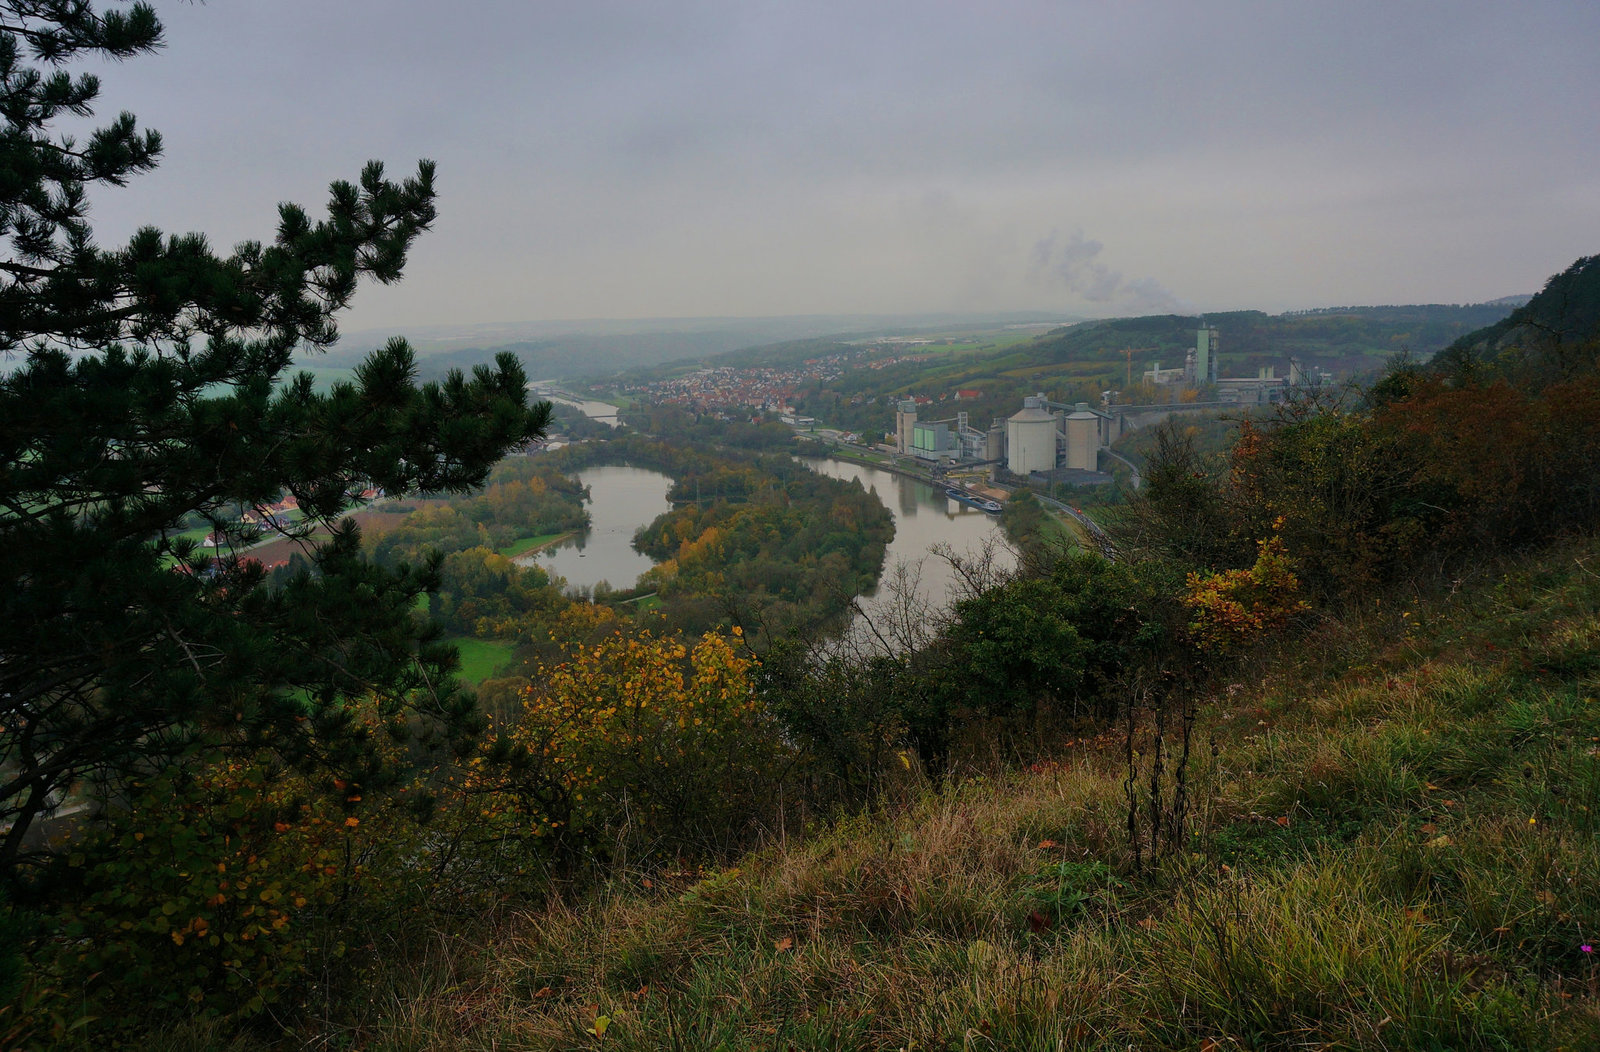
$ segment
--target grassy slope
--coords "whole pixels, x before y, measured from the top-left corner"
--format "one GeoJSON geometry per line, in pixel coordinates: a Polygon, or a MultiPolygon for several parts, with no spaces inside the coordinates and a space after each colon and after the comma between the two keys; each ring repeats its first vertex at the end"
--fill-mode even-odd
{"type": "Polygon", "coordinates": [[[688,1049],[1600,1048],[1596,956],[1579,948],[1600,938],[1600,584],[1600,543],[1589,542],[1400,610],[1387,605],[1313,629],[1308,640],[1242,672],[1202,720],[1198,749],[1196,835],[1186,856],[1135,872],[1124,844],[1120,744],[1114,735],[1069,744],[1048,765],[943,791],[908,787],[896,804],[758,854],[719,874],[623,876],[595,902],[507,920],[490,936],[440,937],[437,950],[379,975],[370,1008],[340,1029],[356,1043],[388,1047],[688,1049]]]}

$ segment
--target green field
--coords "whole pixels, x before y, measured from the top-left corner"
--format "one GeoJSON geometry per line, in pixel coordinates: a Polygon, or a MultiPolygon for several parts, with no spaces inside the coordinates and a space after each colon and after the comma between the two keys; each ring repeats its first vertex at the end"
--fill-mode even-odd
{"type": "Polygon", "coordinates": [[[996,352],[1032,341],[1044,333],[1037,331],[1006,330],[976,334],[947,334],[933,337],[934,343],[908,346],[907,353],[936,354],[986,352],[996,352]]]}
{"type": "Polygon", "coordinates": [[[562,539],[571,534],[565,533],[544,534],[531,537],[521,538],[504,547],[497,549],[498,554],[507,557],[515,557],[546,544],[562,539]]]}
{"type": "Polygon", "coordinates": [[[453,637],[447,641],[456,646],[461,659],[460,678],[475,684],[492,677],[498,670],[512,661],[516,653],[511,643],[497,640],[488,640],[471,637],[453,637]]]}
{"type": "Polygon", "coordinates": [[[1066,514],[1047,507],[1043,528],[1044,538],[1051,544],[1083,548],[1086,552],[1094,550],[1085,528],[1077,520],[1066,514]]]}

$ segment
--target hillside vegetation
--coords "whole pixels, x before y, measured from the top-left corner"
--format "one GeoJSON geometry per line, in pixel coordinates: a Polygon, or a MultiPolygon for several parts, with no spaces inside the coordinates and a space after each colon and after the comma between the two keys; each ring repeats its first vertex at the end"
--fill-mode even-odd
{"type": "Polygon", "coordinates": [[[1596,333],[1600,331],[1600,255],[1581,258],[1563,272],[1551,277],[1540,294],[1494,325],[1457,340],[1440,356],[1439,367],[1456,375],[1541,380],[1582,370],[1594,361],[1596,333]]]}
{"type": "Polygon", "coordinates": [[[457,932],[373,972],[371,1003],[325,1024],[354,1045],[443,1048],[796,1049],[1591,1048],[1600,1038],[1594,944],[1600,918],[1600,546],[1589,538],[1479,572],[1443,595],[1380,604],[1317,624],[1308,640],[1258,655],[1207,701],[1191,776],[1197,806],[1185,847],[1159,866],[1137,865],[1126,834],[1127,744],[1113,732],[1062,740],[1025,769],[933,787],[907,776],[879,807],[819,831],[771,830],[771,845],[727,868],[620,872],[600,895],[457,932]]]}

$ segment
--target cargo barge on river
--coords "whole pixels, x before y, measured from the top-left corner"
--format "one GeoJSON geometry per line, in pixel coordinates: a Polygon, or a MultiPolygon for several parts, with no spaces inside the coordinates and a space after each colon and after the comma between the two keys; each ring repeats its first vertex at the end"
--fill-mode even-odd
{"type": "Polygon", "coordinates": [[[1001,514],[1002,506],[996,501],[976,495],[955,487],[946,488],[946,496],[960,503],[973,507],[991,514],[1001,514]]]}

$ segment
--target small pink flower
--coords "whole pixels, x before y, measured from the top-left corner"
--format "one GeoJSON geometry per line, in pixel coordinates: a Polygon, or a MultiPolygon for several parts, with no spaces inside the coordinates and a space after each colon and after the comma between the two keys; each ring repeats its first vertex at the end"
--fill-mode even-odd
{"type": "Polygon", "coordinates": [[[1591,944],[1582,944],[1580,947],[1581,952],[1587,954],[1591,954],[1595,951],[1591,944]]]}

